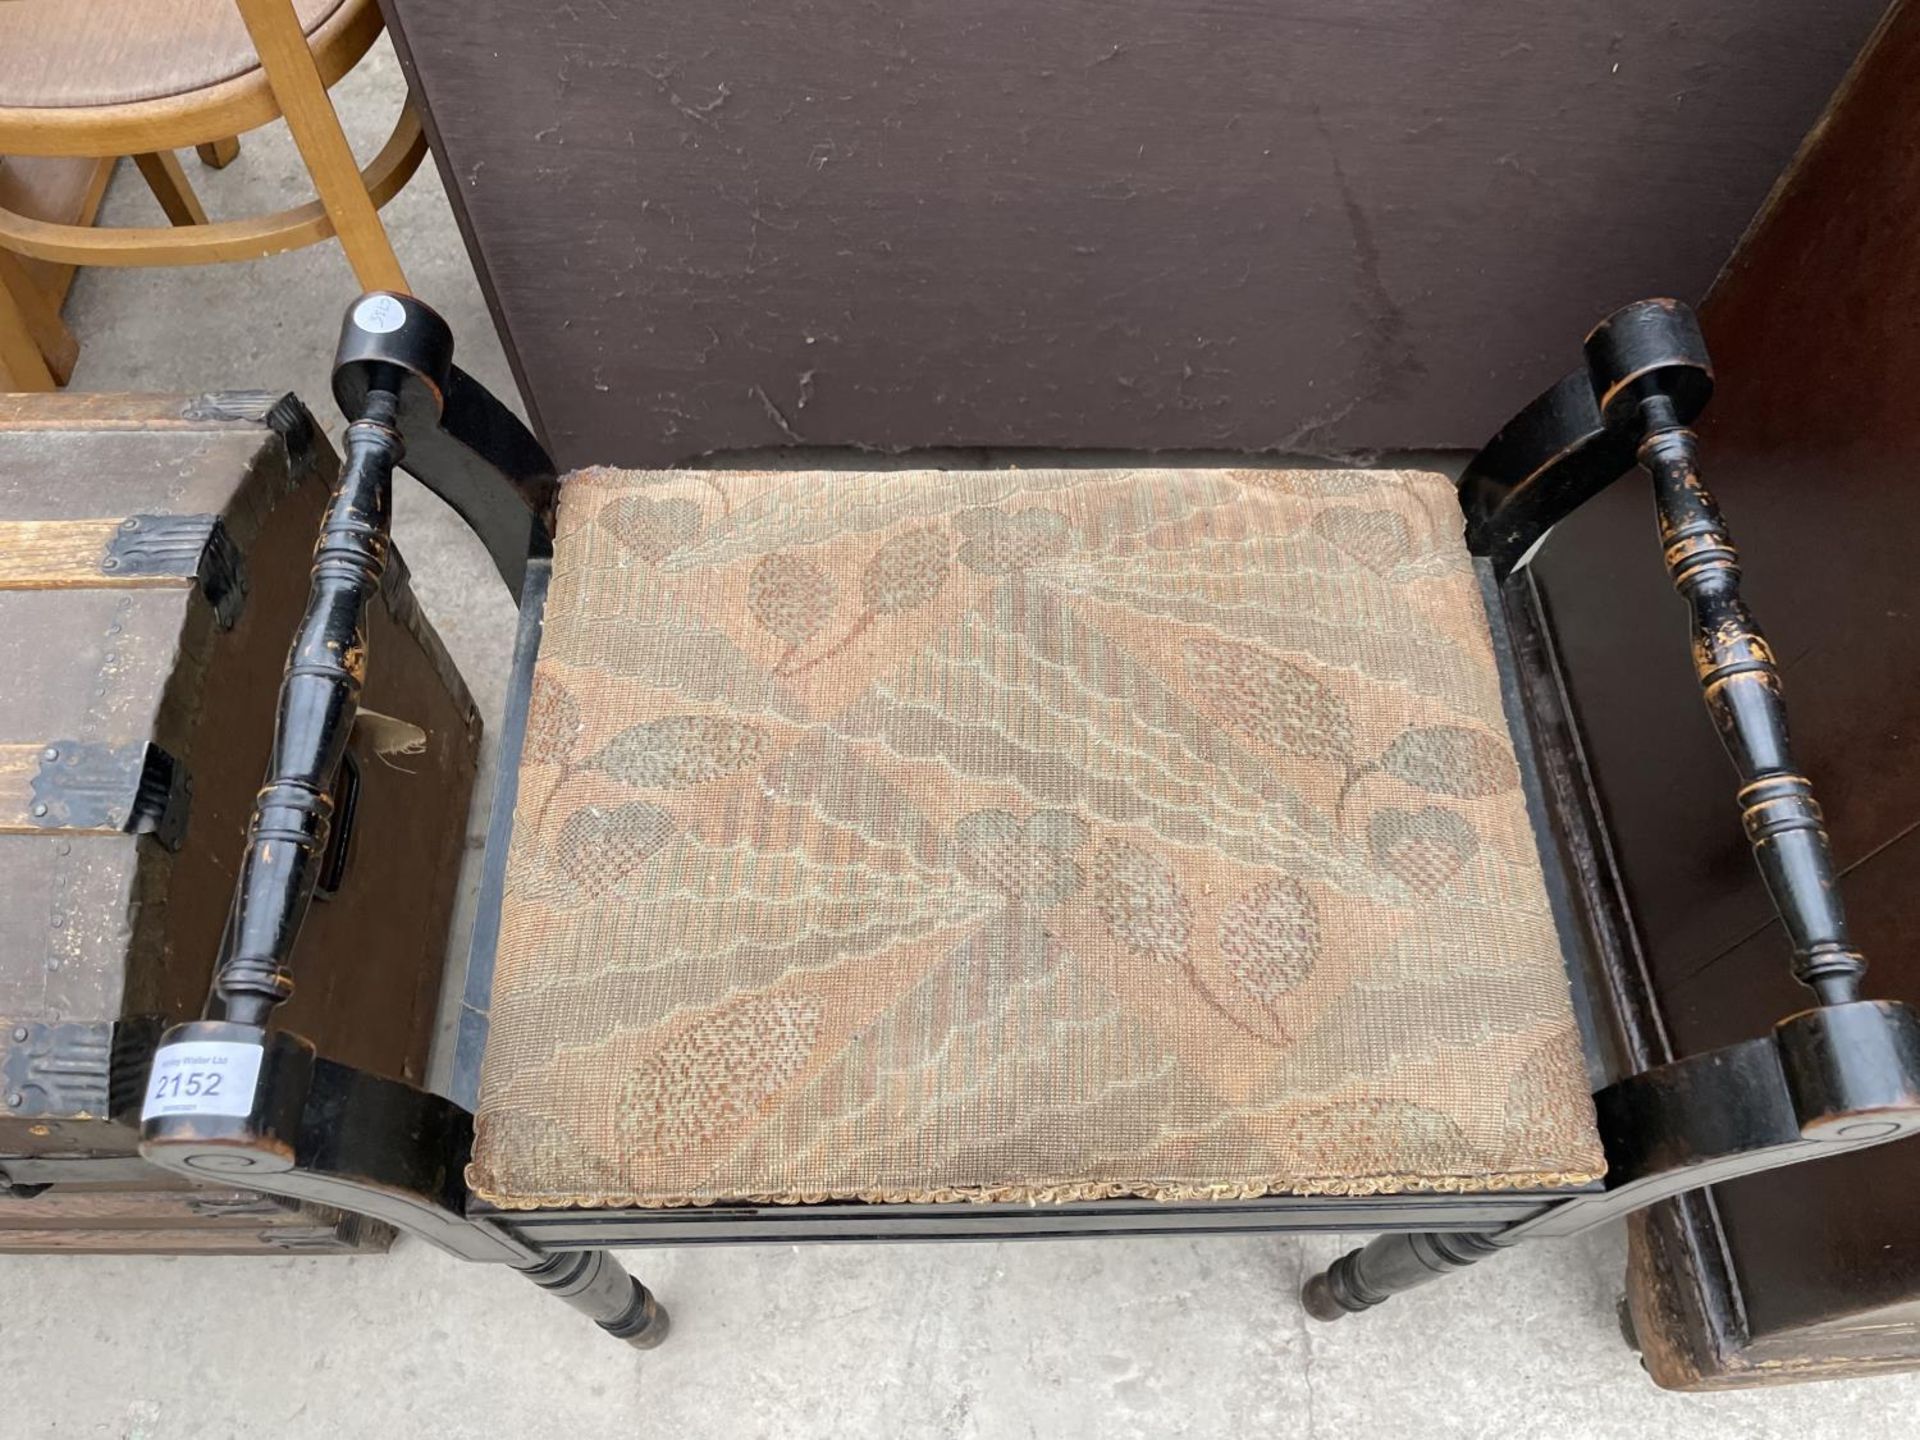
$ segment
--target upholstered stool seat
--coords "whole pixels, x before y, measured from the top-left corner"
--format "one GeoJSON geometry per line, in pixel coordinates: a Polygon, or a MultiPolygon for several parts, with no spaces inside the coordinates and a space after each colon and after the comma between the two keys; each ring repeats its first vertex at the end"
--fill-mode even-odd
{"type": "Polygon", "coordinates": [[[720,1202],[1167,1199],[1573,1186],[1604,1169],[1586,1073],[1480,593],[1450,481],[1418,471],[1190,469],[765,473],[584,471],[567,478],[521,764],[470,1185],[497,1206],[670,1206],[720,1202]]]}

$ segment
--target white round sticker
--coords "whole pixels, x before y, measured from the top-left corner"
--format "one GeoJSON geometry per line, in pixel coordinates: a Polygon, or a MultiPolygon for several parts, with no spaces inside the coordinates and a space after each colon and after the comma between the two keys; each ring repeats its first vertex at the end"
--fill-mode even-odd
{"type": "Polygon", "coordinates": [[[405,309],[398,300],[389,295],[372,295],[360,301],[353,313],[354,324],[359,328],[370,333],[383,334],[399,330],[405,322],[405,309]]]}

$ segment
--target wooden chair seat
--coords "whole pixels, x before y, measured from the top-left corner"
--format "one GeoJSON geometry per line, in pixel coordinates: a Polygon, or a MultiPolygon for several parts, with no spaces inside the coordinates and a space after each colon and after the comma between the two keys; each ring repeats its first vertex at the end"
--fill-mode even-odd
{"type": "Polygon", "coordinates": [[[496,1206],[671,1206],[725,1202],[1179,1199],[1578,1186],[1605,1169],[1564,967],[1503,705],[1486,612],[1450,480],[1421,471],[1194,469],[938,472],[579,472],[562,483],[554,566],[520,769],[470,1186],[496,1206]]]}
{"type": "MultiPolygon", "coordinates": [[[[118,0],[102,5],[79,0],[8,0],[0,5],[0,107],[57,109],[128,104],[185,95],[237,78],[259,68],[258,54],[233,0],[118,0]]],[[[291,0],[303,31],[311,39],[347,0],[291,0]]]]}

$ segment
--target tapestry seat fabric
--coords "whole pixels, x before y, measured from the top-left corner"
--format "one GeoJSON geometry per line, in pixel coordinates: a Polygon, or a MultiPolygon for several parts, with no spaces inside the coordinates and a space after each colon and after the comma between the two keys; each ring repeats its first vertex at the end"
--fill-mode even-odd
{"type": "Polygon", "coordinates": [[[497,1206],[675,1206],[722,1202],[1163,1200],[1569,1186],[1604,1169],[1566,978],[1503,710],[1486,616],[1451,485],[1442,475],[1390,470],[1146,468],[848,472],[584,471],[568,477],[523,752],[470,1185],[497,1206]]]}

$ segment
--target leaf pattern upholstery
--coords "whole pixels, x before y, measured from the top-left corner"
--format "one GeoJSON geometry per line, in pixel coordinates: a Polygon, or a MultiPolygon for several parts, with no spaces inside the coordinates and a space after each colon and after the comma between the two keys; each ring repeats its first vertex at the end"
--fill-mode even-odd
{"type": "Polygon", "coordinates": [[[470,1184],[503,1207],[819,1201],[1157,1199],[1574,1184],[1603,1168],[1561,960],[1503,715],[1486,619],[1444,476],[1373,470],[1090,469],[971,472],[577,472],[562,488],[555,566],[522,761],[470,1184]]]}
{"type": "Polygon", "coordinates": [[[834,586],[831,576],[801,555],[775,554],[760,558],[749,575],[747,604],[755,619],[772,634],[797,647],[814,637],[821,629],[834,604],[834,586]]]}

